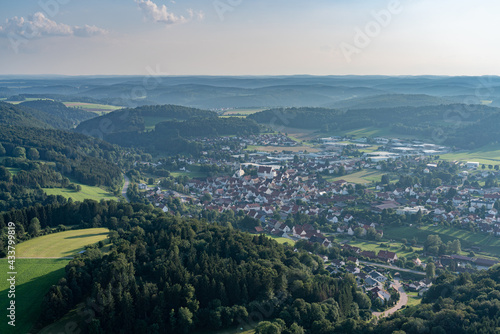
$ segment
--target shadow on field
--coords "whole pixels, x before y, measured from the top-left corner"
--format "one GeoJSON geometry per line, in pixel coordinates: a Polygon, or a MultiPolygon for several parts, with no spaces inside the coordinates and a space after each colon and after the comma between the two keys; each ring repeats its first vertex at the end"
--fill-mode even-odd
{"type": "Polygon", "coordinates": [[[65,237],[64,239],[73,239],[84,238],[98,236],[104,235],[108,235],[108,232],[103,232],[105,233],[86,234],[74,236],[65,237]]]}
{"type": "MultiPolygon", "coordinates": [[[[44,275],[40,276],[20,285],[16,286],[15,296],[16,316],[16,326],[14,327],[7,325],[7,321],[0,321],[0,333],[20,333],[24,334],[30,332],[30,330],[37,321],[40,315],[42,307],[41,303],[45,294],[49,291],[50,287],[58,282],[65,275],[65,268],[61,268],[44,275]]],[[[0,300],[0,307],[2,310],[6,310],[10,300],[7,298],[0,300]]],[[[0,295],[7,297],[7,289],[0,292],[0,295]]],[[[33,265],[44,265],[39,263],[33,265]]],[[[64,262],[68,260],[60,260],[64,262]]]]}

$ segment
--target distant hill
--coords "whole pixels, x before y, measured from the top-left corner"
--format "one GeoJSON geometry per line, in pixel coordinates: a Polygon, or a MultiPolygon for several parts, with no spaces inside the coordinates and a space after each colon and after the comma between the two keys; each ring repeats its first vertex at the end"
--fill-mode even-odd
{"type": "Polygon", "coordinates": [[[147,126],[153,127],[159,122],[173,120],[186,120],[192,118],[199,117],[204,118],[218,116],[215,112],[186,107],[174,105],[157,105],[153,106],[143,106],[132,109],[121,109],[83,122],[77,126],[76,131],[86,134],[103,137],[105,138],[107,134],[122,132],[129,132],[133,131],[140,132],[145,131],[147,126]]]}
{"type": "Polygon", "coordinates": [[[491,101],[491,106],[500,105],[500,77],[395,76],[320,76],[297,75],[293,76],[179,76],[155,77],[154,84],[145,85],[144,76],[76,77],[41,77],[31,78],[0,77],[0,97],[22,96],[55,97],[59,101],[64,97],[65,101],[93,100],[101,103],[134,107],[141,105],[166,104],[174,104],[206,109],[253,107],[273,108],[278,107],[310,107],[347,108],[355,109],[375,107],[369,103],[382,103],[377,107],[398,107],[406,103],[410,106],[435,105],[453,103],[469,103],[479,104],[482,100],[491,101]],[[138,89],[144,90],[146,95],[134,99],[132,92],[138,89]],[[393,104],[383,96],[396,99],[393,104]],[[376,96],[382,96],[374,100],[369,99],[376,96]],[[396,95],[416,95],[408,97],[396,95]],[[353,102],[359,98],[361,102],[353,102]]]}
{"type": "Polygon", "coordinates": [[[243,118],[219,118],[215,112],[174,105],[143,106],[132,109],[123,109],[83,122],[76,128],[78,132],[100,138],[112,143],[127,147],[138,147],[162,153],[182,153],[199,154],[199,145],[191,139],[195,137],[206,136],[229,135],[252,134],[259,133],[260,127],[255,121],[243,118]]]}
{"type": "Polygon", "coordinates": [[[393,108],[377,108],[355,109],[344,111],[336,109],[318,108],[280,108],[267,110],[250,115],[247,118],[266,125],[282,126],[305,129],[315,129],[323,132],[342,131],[348,131],[367,127],[380,128],[389,128],[394,134],[409,135],[436,142],[464,148],[476,148],[500,140],[500,131],[498,127],[500,120],[500,109],[481,105],[451,104],[447,105],[425,106],[415,107],[405,106],[393,108]]]}
{"type": "Polygon", "coordinates": [[[63,103],[50,100],[34,100],[20,103],[18,106],[32,113],[32,109],[39,111],[33,115],[55,128],[64,129],[68,129],[72,128],[81,122],[95,117],[96,115],[93,113],[78,109],[66,107],[63,103]]]}
{"type": "Polygon", "coordinates": [[[341,109],[355,109],[378,108],[388,108],[409,106],[414,107],[440,105],[453,104],[455,101],[439,97],[431,96],[423,94],[383,94],[385,95],[380,95],[350,99],[333,103],[329,107],[341,109]]]}
{"type": "Polygon", "coordinates": [[[44,121],[48,119],[39,112],[34,110],[30,110],[8,103],[0,102],[0,125],[13,126],[37,127],[42,128],[50,128],[53,127],[44,121]]]}

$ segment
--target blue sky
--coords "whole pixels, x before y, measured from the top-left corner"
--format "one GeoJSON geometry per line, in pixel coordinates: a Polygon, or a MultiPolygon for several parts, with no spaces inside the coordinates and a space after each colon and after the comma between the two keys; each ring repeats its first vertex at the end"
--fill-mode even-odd
{"type": "Polygon", "coordinates": [[[426,74],[447,75],[500,75],[500,47],[497,42],[500,23],[496,16],[500,11],[500,4],[495,0],[442,0],[438,1],[422,0],[312,0],[306,1],[286,0],[89,0],[21,0],[0,2],[0,74],[56,74],[79,75],[106,74],[134,74],[209,75],[262,75],[307,74],[322,75],[365,74],[412,75],[426,74]]]}

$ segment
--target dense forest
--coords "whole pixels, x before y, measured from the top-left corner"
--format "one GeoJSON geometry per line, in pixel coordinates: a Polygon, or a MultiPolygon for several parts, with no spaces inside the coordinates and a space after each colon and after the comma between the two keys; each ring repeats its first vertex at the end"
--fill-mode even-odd
{"type": "Polygon", "coordinates": [[[105,226],[110,227],[111,252],[103,254],[97,246],[89,247],[85,253],[72,260],[66,269],[66,276],[45,295],[40,326],[55,321],[80,303],[96,316],[84,328],[88,333],[188,333],[201,329],[220,329],[234,327],[257,326],[257,333],[363,333],[372,334],[497,333],[500,323],[500,268],[457,276],[446,274],[439,276],[419,307],[410,307],[376,324],[371,321],[370,302],[366,295],[357,289],[354,277],[348,274],[334,279],[323,269],[323,261],[316,255],[280,244],[262,235],[252,235],[212,223],[167,215],[150,205],[109,202],[86,201],[82,202],[37,206],[0,214],[0,225],[4,226],[7,221],[16,221],[19,230],[30,230],[30,222],[37,217],[41,228],[58,225],[69,219],[80,223],[80,227],[105,226]]]}
{"type": "Polygon", "coordinates": [[[97,314],[86,330],[91,333],[135,333],[139,332],[166,333],[189,333],[197,329],[220,329],[267,319],[281,318],[285,328],[309,328],[325,326],[331,329],[349,326],[352,320],[362,322],[369,317],[370,302],[356,287],[354,276],[345,276],[341,279],[328,276],[318,256],[281,245],[263,235],[251,235],[233,229],[191,219],[182,219],[167,215],[150,205],[87,201],[80,203],[55,204],[15,210],[0,216],[0,224],[14,220],[20,229],[28,230],[33,218],[37,218],[41,228],[56,226],[69,219],[81,223],[81,227],[107,226],[113,230],[110,236],[112,248],[108,256],[95,249],[88,249],[85,254],[72,260],[66,270],[66,275],[45,297],[41,324],[51,323],[83,301],[97,314]]]}
{"type": "Polygon", "coordinates": [[[116,186],[122,182],[120,167],[116,164],[122,154],[119,148],[103,141],[80,134],[59,130],[44,129],[28,127],[6,126],[0,126],[0,143],[4,150],[0,151],[0,155],[21,159],[42,160],[55,163],[56,169],[68,177],[73,177],[80,182],[89,185],[116,186]],[[29,152],[36,152],[33,157],[29,157],[29,152]]]}

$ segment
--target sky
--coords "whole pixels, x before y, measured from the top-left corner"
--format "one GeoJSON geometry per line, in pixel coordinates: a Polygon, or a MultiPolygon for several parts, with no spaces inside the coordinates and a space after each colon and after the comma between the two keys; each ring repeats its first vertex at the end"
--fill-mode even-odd
{"type": "Polygon", "coordinates": [[[320,75],[373,74],[396,75],[500,75],[500,45],[498,41],[500,2],[496,0],[307,0],[24,0],[0,2],[0,74],[121,75],[284,75],[303,74],[320,75]]]}

